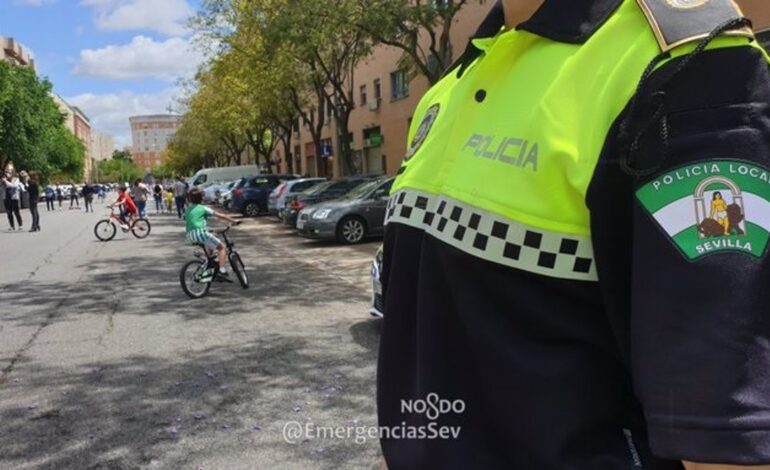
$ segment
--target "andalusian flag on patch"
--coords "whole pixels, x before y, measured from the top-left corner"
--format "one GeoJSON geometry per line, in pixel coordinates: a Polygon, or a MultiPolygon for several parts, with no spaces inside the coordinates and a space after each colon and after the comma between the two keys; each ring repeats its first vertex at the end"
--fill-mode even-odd
{"type": "Polygon", "coordinates": [[[770,170],[742,161],[721,160],[704,162],[681,168],[662,175],[639,189],[636,194],[639,201],[689,260],[694,260],[710,254],[729,251],[744,253],[756,257],[764,257],[770,236],[770,170]]]}

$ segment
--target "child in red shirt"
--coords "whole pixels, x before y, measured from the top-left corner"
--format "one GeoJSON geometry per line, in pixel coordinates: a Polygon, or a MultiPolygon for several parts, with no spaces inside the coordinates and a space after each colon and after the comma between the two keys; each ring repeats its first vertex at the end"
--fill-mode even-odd
{"type": "Polygon", "coordinates": [[[129,225],[130,221],[136,217],[138,210],[136,205],[128,193],[125,186],[122,185],[117,188],[119,194],[116,202],[109,206],[112,208],[117,205],[120,206],[120,219],[124,224],[129,225]]]}

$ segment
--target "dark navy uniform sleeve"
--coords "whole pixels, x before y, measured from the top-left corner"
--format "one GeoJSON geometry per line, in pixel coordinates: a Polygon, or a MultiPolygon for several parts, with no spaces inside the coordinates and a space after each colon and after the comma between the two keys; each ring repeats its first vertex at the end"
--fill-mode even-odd
{"type": "Polygon", "coordinates": [[[652,449],[658,458],[739,465],[770,464],[770,260],[767,253],[770,236],[770,76],[765,56],[755,47],[741,46],[704,51],[681,68],[682,58],[669,62],[652,75],[635,105],[630,105],[614,126],[588,194],[599,275],[609,316],[632,373],[635,391],[644,409],[652,449]]]}

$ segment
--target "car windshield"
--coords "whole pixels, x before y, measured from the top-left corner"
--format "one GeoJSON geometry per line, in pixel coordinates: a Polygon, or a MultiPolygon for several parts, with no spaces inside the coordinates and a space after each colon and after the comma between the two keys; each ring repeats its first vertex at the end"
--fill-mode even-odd
{"type": "Polygon", "coordinates": [[[343,198],[348,199],[356,199],[364,196],[373,190],[383,182],[379,180],[374,180],[363,184],[361,184],[355,187],[343,196],[343,198]]]}
{"type": "Polygon", "coordinates": [[[309,195],[313,195],[318,194],[322,192],[334,183],[334,181],[326,181],[307,189],[301,192],[301,194],[309,195]]]}

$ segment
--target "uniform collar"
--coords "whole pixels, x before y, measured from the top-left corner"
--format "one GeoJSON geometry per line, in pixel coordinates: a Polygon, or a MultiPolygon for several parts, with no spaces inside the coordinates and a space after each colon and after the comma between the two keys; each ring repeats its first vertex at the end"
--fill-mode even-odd
{"type": "MultiPolygon", "coordinates": [[[[574,44],[583,44],[595,33],[625,0],[545,0],[539,9],[535,12],[531,18],[517,26],[516,30],[523,30],[555,41],[574,44]]],[[[505,18],[502,0],[498,0],[472,37],[465,51],[458,60],[449,70],[461,65],[458,77],[468,65],[479,56],[482,51],[490,42],[482,40],[496,36],[505,25],[505,18]]]]}
{"type": "Polygon", "coordinates": [[[583,44],[597,31],[623,2],[623,0],[546,0],[530,19],[517,26],[516,30],[522,30],[560,42],[575,44],[583,44]]]}
{"type": "MultiPolygon", "coordinates": [[[[546,0],[530,19],[518,25],[516,29],[523,30],[551,39],[555,41],[580,44],[588,40],[624,1],[622,0],[546,0]]],[[[473,39],[491,37],[497,34],[505,24],[505,19],[502,1],[498,1],[493,7],[474,35],[473,39]]]]}

